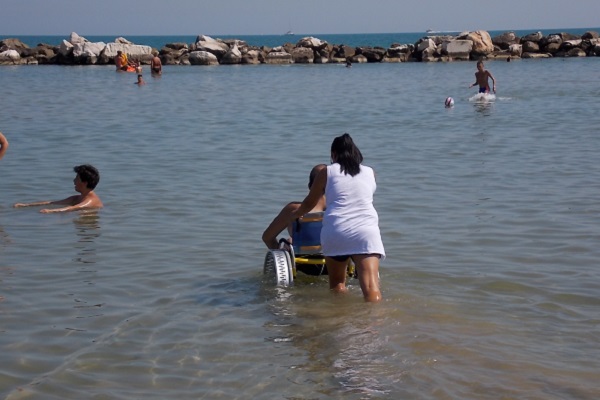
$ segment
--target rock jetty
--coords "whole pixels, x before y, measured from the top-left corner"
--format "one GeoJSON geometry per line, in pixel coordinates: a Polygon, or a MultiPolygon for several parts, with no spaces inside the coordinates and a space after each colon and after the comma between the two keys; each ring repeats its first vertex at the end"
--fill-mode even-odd
{"type": "Polygon", "coordinates": [[[32,48],[15,38],[0,39],[0,65],[27,65],[50,64],[75,65],[99,65],[114,64],[114,58],[119,50],[143,64],[150,64],[154,55],[158,55],[164,65],[221,65],[244,64],[291,64],[368,63],[431,62],[504,58],[535,58],[600,56],[600,41],[598,32],[591,31],[579,36],[564,32],[545,35],[540,32],[534,32],[522,37],[516,36],[514,32],[507,32],[492,38],[488,31],[462,32],[455,36],[425,36],[413,44],[392,44],[388,47],[352,47],[342,44],[330,44],[315,37],[304,37],[295,44],[285,43],[274,48],[250,46],[243,40],[231,39],[223,40],[200,34],[194,43],[167,43],[160,49],[154,49],[149,46],[135,44],[120,36],[110,43],[91,42],[74,32],[58,45],[40,44],[32,48]]]}

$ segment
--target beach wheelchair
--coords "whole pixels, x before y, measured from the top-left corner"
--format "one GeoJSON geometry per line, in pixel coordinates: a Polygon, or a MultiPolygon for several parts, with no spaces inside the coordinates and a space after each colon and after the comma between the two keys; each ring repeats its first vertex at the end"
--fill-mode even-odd
{"type": "MultiPolygon", "coordinates": [[[[278,286],[289,286],[293,284],[298,272],[314,276],[327,275],[327,271],[320,241],[320,234],[322,226],[323,212],[316,212],[307,214],[293,223],[292,228],[292,241],[283,238],[279,240],[279,249],[273,249],[268,251],[265,257],[263,270],[268,279],[278,286]]],[[[348,270],[348,276],[355,277],[354,265],[350,263],[348,270]]]]}

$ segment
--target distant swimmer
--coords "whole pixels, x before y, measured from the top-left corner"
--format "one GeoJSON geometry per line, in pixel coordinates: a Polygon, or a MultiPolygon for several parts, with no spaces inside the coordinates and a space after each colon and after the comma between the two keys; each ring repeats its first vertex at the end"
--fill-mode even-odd
{"type": "Polygon", "coordinates": [[[152,74],[161,75],[162,73],[162,64],[161,60],[158,56],[158,55],[157,51],[156,53],[155,51],[153,59],[151,61],[151,72],[152,74]]]}
{"type": "Polygon", "coordinates": [[[496,82],[493,76],[490,71],[484,69],[483,61],[477,61],[477,69],[478,70],[475,74],[476,80],[477,81],[468,87],[472,87],[479,84],[479,93],[490,93],[489,79],[491,79],[493,84],[492,90],[495,94],[496,90],[496,82]]]}
{"type": "Polygon", "coordinates": [[[80,165],[73,168],[77,175],[74,180],[74,189],[80,194],[68,197],[62,200],[54,201],[43,201],[31,203],[17,203],[13,206],[16,208],[45,205],[66,205],[66,207],[50,209],[43,209],[39,211],[42,213],[51,213],[95,209],[102,208],[103,205],[100,199],[96,194],[94,190],[98,183],[100,178],[98,170],[94,167],[90,165],[80,165]]]}
{"type": "Polygon", "coordinates": [[[1,160],[4,156],[7,150],[9,145],[7,140],[5,136],[0,132],[0,158],[1,160]]]}
{"type": "Polygon", "coordinates": [[[450,108],[454,106],[454,99],[451,97],[447,97],[445,101],[445,106],[446,108],[450,108]]]}
{"type": "Polygon", "coordinates": [[[144,85],[146,84],[143,78],[143,75],[142,74],[138,74],[137,78],[137,82],[134,83],[138,85],[141,85],[139,86],[144,85]]]}

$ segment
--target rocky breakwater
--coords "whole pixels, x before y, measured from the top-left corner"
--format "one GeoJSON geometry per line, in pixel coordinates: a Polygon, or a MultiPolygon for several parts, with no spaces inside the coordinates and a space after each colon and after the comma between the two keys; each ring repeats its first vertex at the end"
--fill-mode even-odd
{"type": "Polygon", "coordinates": [[[415,45],[415,50],[413,57],[420,61],[434,62],[438,61],[471,60],[503,58],[533,58],[600,56],[600,41],[598,33],[591,31],[579,36],[564,32],[550,34],[545,36],[540,32],[535,32],[519,38],[514,32],[506,32],[492,38],[487,31],[475,31],[473,32],[464,32],[455,36],[430,36],[420,39],[415,45]]]}
{"type": "Polygon", "coordinates": [[[154,55],[158,55],[164,65],[221,65],[244,64],[299,64],[352,63],[384,63],[416,61],[427,62],[505,58],[536,58],[600,56],[600,40],[597,32],[586,32],[582,37],[564,32],[545,35],[537,31],[519,38],[514,32],[507,32],[492,38],[487,31],[471,31],[457,35],[425,36],[413,44],[392,44],[388,47],[351,47],[343,44],[334,45],[313,37],[302,38],[296,43],[285,43],[278,47],[252,46],[242,40],[234,39],[222,40],[199,34],[194,43],[169,43],[158,49],[132,43],[124,38],[118,38],[112,43],[91,42],[75,33],[58,45],[39,44],[33,49],[17,39],[5,39],[0,41],[0,64],[16,65],[21,64],[81,64],[92,65],[113,64],[117,51],[121,50],[131,59],[137,60],[144,64],[149,64],[154,55]]]}
{"type": "Polygon", "coordinates": [[[18,39],[5,39],[0,41],[0,64],[14,64],[29,65],[46,64],[81,65],[114,64],[114,58],[120,49],[132,59],[136,59],[143,63],[149,63],[153,57],[151,46],[137,45],[121,37],[112,42],[107,44],[103,42],[91,42],[76,33],[71,33],[70,37],[62,41],[59,45],[39,44],[32,49],[18,39]]]}

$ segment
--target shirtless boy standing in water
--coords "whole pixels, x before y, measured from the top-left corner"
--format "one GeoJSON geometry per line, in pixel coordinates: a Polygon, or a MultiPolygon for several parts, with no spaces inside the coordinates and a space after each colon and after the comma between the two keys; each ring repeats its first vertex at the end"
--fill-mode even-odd
{"type": "Polygon", "coordinates": [[[489,71],[484,69],[483,61],[477,61],[477,70],[478,70],[475,74],[476,82],[470,85],[470,87],[477,85],[479,85],[479,93],[489,93],[490,91],[489,83],[488,79],[491,79],[493,84],[492,90],[495,94],[496,90],[496,85],[495,80],[493,76],[489,71]]]}
{"type": "Polygon", "coordinates": [[[103,205],[99,197],[93,191],[99,181],[99,173],[97,169],[90,165],[82,165],[74,167],[74,170],[77,174],[74,181],[74,190],[81,194],[71,196],[62,200],[54,201],[45,201],[30,203],[16,203],[13,207],[24,207],[44,205],[65,205],[67,207],[50,209],[43,209],[39,211],[42,213],[53,213],[102,208],[103,205]]]}

